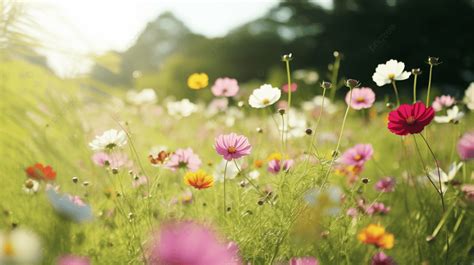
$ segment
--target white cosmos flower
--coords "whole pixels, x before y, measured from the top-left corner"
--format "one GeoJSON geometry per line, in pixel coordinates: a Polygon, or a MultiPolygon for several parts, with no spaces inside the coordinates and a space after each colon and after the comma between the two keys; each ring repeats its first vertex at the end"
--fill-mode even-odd
{"type": "Polygon", "coordinates": [[[249,103],[251,107],[256,108],[263,108],[269,106],[273,104],[280,99],[281,95],[281,91],[279,88],[273,87],[269,84],[265,84],[260,87],[260,88],[253,90],[253,91],[249,98],[249,103]]]}
{"type": "Polygon", "coordinates": [[[38,181],[31,179],[27,179],[24,184],[23,187],[23,191],[28,194],[34,194],[38,192],[40,186],[38,181]]]}
{"type": "Polygon", "coordinates": [[[180,118],[183,117],[187,117],[196,112],[198,108],[196,104],[192,103],[189,99],[186,98],[179,101],[169,102],[168,101],[167,106],[168,114],[172,116],[180,118]]]}
{"type": "Polygon", "coordinates": [[[445,116],[436,116],[434,117],[434,121],[438,123],[444,123],[457,122],[463,118],[464,116],[464,112],[460,111],[458,107],[459,106],[455,106],[450,109],[447,110],[447,115],[445,116]]]}
{"type": "Polygon", "coordinates": [[[239,171],[240,163],[236,159],[234,163],[234,161],[227,161],[223,159],[216,167],[214,173],[214,180],[216,181],[223,182],[224,178],[224,170],[226,174],[225,176],[227,180],[229,179],[233,179],[238,175],[239,171]],[[225,171],[225,166],[227,162],[227,168],[225,171]],[[236,163],[237,161],[238,166],[237,168],[236,163]]]}
{"type": "Polygon", "coordinates": [[[302,103],[302,109],[308,112],[314,111],[316,109],[324,108],[324,112],[331,114],[336,113],[337,109],[336,105],[333,104],[329,98],[319,95],[314,97],[311,101],[306,101],[302,103]],[[324,102],[324,107],[323,104],[323,100],[324,102]]]}
{"type": "Polygon", "coordinates": [[[111,149],[124,146],[127,142],[127,137],[126,133],[122,130],[119,131],[114,129],[110,129],[112,130],[105,131],[102,135],[96,137],[89,145],[90,146],[92,150],[97,151],[111,149]]]}
{"type": "Polygon", "coordinates": [[[156,102],[157,98],[155,91],[151,88],[145,88],[144,90],[138,91],[132,90],[127,92],[126,96],[128,101],[133,104],[136,105],[152,104],[156,102]]]}
{"type": "Polygon", "coordinates": [[[32,265],[41,263],[42,255],[42,251],[41,244],[40,240],[38,236],[32,232],[23,228],[17,228],[10,232],[0,231],[0,264],[32,265]]]}
{"type": "Polygon", "coordinates": [[[474,82],[471,82],[469,86],[465,92],[465,94],[464,101],[468,109],[473,110],[474,110],[474,82]]]}
{"type": "Polygon", "coordinates": [[[259,178],[260,176],[260,172],[257,170],[253,170],[248,173],[249,178],[255,180],[259,178]]]}
{"type": "Polygon", "coordinates": [[[289,117],[289,123],[285,122],[282,121],[281,116],[280,114],[275,114],[275,120],[276,120],[278,124],[278,128],[281,134],[282,130],[283,131],[288,134],[288,138],[297,138],[302,137],[306,135],[306,130],[308,127],[308,125],[305,114],[297,111],[294,109],[292,107],[288,113],[289,117]]]}
{"type": "Polygon", "coordinates": [[[411,72],[404,71],[405,65],[403,62],[399,62],[396,60],[391,59],[384,64],[379,64],[375,70],[375,72],[372,77],[373,81],[379,86],[383,86],[383,85],[392,83],[393,80],[405,80],[409,78],[411,72]]]}
{"type": "MultiPolygon", "coordinates": [[[[450,165],[448,172],[449,173],[447,173],[441,169],[439,169],[439,174],[441,181],[441,188],[442,194],[446,192],[448,187],[447,183],[454,179],[457,173],[461,168],[464,165],[463,162],[458,163],[454,162],[450,165]]],[[[434,169],[429,172],[429,176],[432,181],[437,184],[438,184],[439,181],[438,176],[438,169],[434,169]]]]}

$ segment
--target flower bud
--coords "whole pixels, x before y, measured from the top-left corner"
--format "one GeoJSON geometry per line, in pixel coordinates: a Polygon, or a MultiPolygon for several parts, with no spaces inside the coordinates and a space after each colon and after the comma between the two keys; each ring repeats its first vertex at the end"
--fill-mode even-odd
{"type": "Polygon", "coordinates": [[[321,87],[325,89],[329,89],[333,86],[332,85],[330,82],[324,81],[321,83],[321,87]]]}
{"type": "Polygon", "coordinates": [[[434,66],[441,64],[441,60],[440,62],[439,57],[428,57],[428,64],[434,66]]]}
{"type": "Polygon", "coordinates": [[[346,85],[347,87],[352,89],[353,88],[357,87],[361,84],[360,83],[358,80],[352,79],[347,79],[346,81],[346,85]]]}
{"type": "Polygon", "coordinates": [[[422,72],[420,68],[413,68],[415,69],[411,69],[413,70],[411,71],[413,75],[420,75],[422,72]]]}
{"type": "Polygon", "coordinates": [[[284,115],[285,113],[285,109],[281,108],[279,109],[278,110],[278,111],[280,115],[284,115]]]}
{"type": "Polygon", "coordinates": [[[73,177],[72,179],[73,183],[77,183],[78,182],[78,178],[77,177],[73,177]]]}
{"type": "Polygon", "coordinates": [[[311,128],[307,128],[305,131],[305,132],[307,135],[311,135],[312,133],[312,129],[311,128]]]}
{"type": "Polygon", "coordinates": [[[369,179],[367,178],[363,178],[362,181],[364,184],[368,184],[369,183],[369,179]]]}
{"type": "Polygon", "coordinates": [[[334,51],[333,54],[334,57],[337,58],[342,58],[342,53],[338,52],[339,51],[334,51]]]}
{"type": "Polygon", "coordinates": [[[263,129],[259,127],[256,129],[257,133],[263,133],[263,129]]]}
{"type": "Polygon", "coordinates": [[[286,62],[287,61],[291,61],[293,59],[292,54],[293,53],[288,53],[290,54],[286,54],[282,56],[282,61],[286,62]]]}
{"type": "Polygon", "coordinates": [[[90,183],[87,181],[85,181],[81,184],[85,187],[89,186],[90,183]]]}

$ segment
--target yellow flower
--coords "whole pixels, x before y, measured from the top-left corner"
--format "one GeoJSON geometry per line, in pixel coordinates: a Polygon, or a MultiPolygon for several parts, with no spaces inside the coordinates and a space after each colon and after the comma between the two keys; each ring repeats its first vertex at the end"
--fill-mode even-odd
{"type": "Polygon", "coordinates": [[[275,153],[270,154],[267,159],[269,161],[276,160],[281,161],[282,159],[282,154],[278,152],[273,152],[275,153]]]}
{"type": "Polygon", "coordinates": [[[188,78],[187,83],[190,89],[198,90],[207,87],[209,79],[207,74],[205,73],[192,73],[188,78]]]}
{"type": "Polygon", "coordinates": [[[197,189],[205,189],[213,186],[214,182],[214,178],[203,170],[199,170],[195,172],[187,172],[184,177],[184,183],[188,185],[193,187],[197,189]]]}
{"type": "Polygon", "coordinates": [[[380,248],[389,249],[393,248],[394,244],[394,235],[386,232],[384,227],[380,225],[376,224],[370,224],[370,225],[362,230],[358,235],[358,240],[366,244],[372,244],[380,248]]]}

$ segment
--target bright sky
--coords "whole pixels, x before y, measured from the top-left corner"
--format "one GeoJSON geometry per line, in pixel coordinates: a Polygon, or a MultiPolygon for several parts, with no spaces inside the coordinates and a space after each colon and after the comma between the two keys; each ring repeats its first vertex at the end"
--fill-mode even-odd
{"type": "MultiPolygon", "coordinates": [[[[99,54],[112,49],[122,51],[126,49],[132,44],[148,22],[155,19],[158,15],[166,11],[170,11],[186,24],[192,31],[211,37],[222,36],[237,26],[261,16],[267,12],[269,8],[277,4],[277,0],[207,0],[201,1],[191,0],[53,0],[22,0],[24,5],[28,12],[39,25],[33,32],[46,47],[40,51],[47,56],[49,65],[61,76],[73,76],[87,71],[91,65],[91,61],[84,59],[87,54],[99,54]]],[[[331,0],[323,0],[325,4],[331,0]]]]}

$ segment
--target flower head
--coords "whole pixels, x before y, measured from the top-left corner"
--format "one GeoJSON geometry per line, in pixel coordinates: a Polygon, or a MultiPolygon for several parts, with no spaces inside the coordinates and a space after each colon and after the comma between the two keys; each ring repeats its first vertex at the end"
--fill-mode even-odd
{"type": "MultiPolygon", "coordinates": [[[[296,83],[291,83],[291,91],[292,93],[297,91],[298,86],[297,85],[296,83]]],[[[287,93],[289,92],[288,85],[289,84],[284,84],[282,87],[283,92],[287,93]]]]}
{"type": "Polygon", "coordinates": [[[282,170],[287,173],[294,164],[294,160],[290,159],[289,159],[282,161],[279,159],[274,159],[269,161],[267,169],[270,173],[277,174],[282,170]]]}
{"type": "Polygon", "coordinates": [[[317,259],[313,257],[294,257],[289,261],[289,265],[319,265],[319,263],[317,259]]]}
{"type": "Polygon", "coordinates": [[[438,123],[452,123],[450,122],[456,123],[460,121],[464,116],[464,112],[460,111],[458,107],[456,105],[446,111],[447,115],[445,116],[436,116],[434,117],[434,121],[438,123]]]}
{"type": "Polygon", "coordinates": [[[358,144],[343,153],[339,160],[340,163],[347,165],[363,166],[366,162],[372,158],[373,154],[373,148],[371,144],[358,144]]]}
{"type": "Polygon", "coordinates": [[[455,99],[452,97],[448,95],[443,95],[435,98],[434,102],[432,104],[433,109],[437,112],[442,110],[445,107],[450,107],[455,103],[455,99]]]}
{"type": "Polygon", "coordinates": [[[474,110],[474,82],[471,82],[468,88],[466,89],[464,98],[464,102],[469,110],[474,110]]]}
{"type": "Polygon", "coordinates": [[[158,166],[164,164],[168,159],[171,153],[163,149],[160,150],[153,150],[149,153],[148,158],[150,163],[154,166],[158,166]]]}
{"type": "Polygon", "coordinates": [[[133,162],[129,160],[128,156],[124,153],[114,153],[110,154],[105,152],[97,152],[99,153],[95,153],[92,157],[93,162],[97,165],[103,167],[109,167],[113,169],[118,169],[122,167],[131,167],[133,162]]]}
{"type": "Polygon", "coordinates": [[[214,172],[214,177],[215,181],[220,181],[220,182],[224,181],[224,172],[225,174],[226,179],[234,179],[239,173],[239,169],[240,165],[237,165],[241,163],[236,163],[228,163],[228,161],[222,158],[221,162],[216,165],[214,172]],[[227,163],[227,168],[226,166],[227,163]]]}
{"type": "Polygon", "coordinates": [[[64,255],[59,258],[57,262],[57,265],[90,265],[91,263],[88,257],[84,257],[72,255],[64,255]]]}
{"type": "Polygon", "coordinates": [[[194,172],[187,172],[184,177],[184,183],[188,185],[200,190],[201,189],[205,189],[213,186],[214,182],[214,178],[203,170],[198,170],[194,172]]]}
{"type": "Polygon", "coordinates": [[[347,104],[351,106],[351,108],[358,110],[362,109],[366,109],[372,107],[372,106],[375,101],[375,93],[371,90],[373,89],[366,87],[362,87],[364,88],[356,88],[352,89],[352,98],[350,92],[350,90],[346,95],[346,96],[345,100],[347,104]]]}
{"type": "Polygon", "coordinates": [[[221,155],[225,160],[229,161],[240,158],[251,153],[252,147],[249,142],[247,137],[233,133],[224,135],[220,135],[216,137],[214,146],[217,153],[221,155]]]}
{"type": "Polygon", "coordinates": [[[396,265],[396,262],[391,257],[387,255],[383,252],[377,252],[373,257],[372,255],[371,264],[372,265],[396,265]]]}
{"type": "Polygon", "coordinates": [[[61,194],[57,192],[54,188],[49,187],[47,190],[47,194],[50,202],[54,209],[62,216],[71,220],[79,223],[93,219],[92,211],[91,207],[83,202],[78,196],[73,196],[66,194],[61,194]]]}
{"type": "Polygon", "coordinates": [[[465,197],[466,200],[471,203],[474,203],[474,185],[472,184],[464,184],[463,186],[462,184],[461,191],[464,193],[465,197]]]}
{"type": "Polygon", "coordinates": [[[208,86],[208,81],[209,79],[207,74],[205,73],[194,73],[190,75],[187,80],[188,87],[192,89],[197,90],[204,88],[208,86]]]}
{"type": "Polygon", "coordinates": [[[372,244],[380,248],[389,249],[393,248],[394,242],[394,235],[386,232],[384,227],[380,225],[376,224],[370,224],[370,225],[363,229],[358,235],[358,240],[366,244],[372,244]]]}
{"type": "Polygon", "coordinates": [[[54,181],[56,178],[56,173],[50,165],[45,166],[41,163],[37,163],[33,165],[28,167],[25,171],[28,177],[34,179],[39,180],[50,181],[54,181]]]}
{"type": "Polygon", "coordinates": [[[216,234],[206,227],[192,222],[183,222],[179,223],[169,223],[162,226],[160,232],[153,238],[149,248],[148,261],[150,265],[173,264],[202,265],[237,265],[241,263],[236,248],[228,244],[220,242],[216,234]]]}
{"type": "Polygon", "coordinates": [[[474,159],[474,131],[470,131],[465,133],[458,142],[457,146],[457,150],[459,155],[461,159],[466,161],[474,159]]]}
{"type": "Polygon", "coordinates": [[[386,177],[376,182],[375,187],[375,188],[377,191],[386,193],[389,192],[393,192],[395,188],[395,182],[396,184],[395,178],[391,177],[386,177]]]}
{"type": "Polygon", "coordinates": [[[156,94],[154,89],[150,88],[146,88],[140,91],[138,91],[132,90],[127,92],[126,97],[127,95],[127,100],[131,103],[138,106],[148,104],[152,104],[156,102],[157,98],[156,94]]]}
{"type": "Polygon", "coordinates": [[[0,231],[0,264],[25,264],[32,265],[41,263],[42,255],[42,249],[40,240],[38,236],[32,232],[26,229],[22,228],[17,228],[13,230],[5,232],[6,231],[0,231]]]}
{"type": "Polygon", "coordinates": [[[368,215],[372,215],[379,214],[383,215],[387,214],[390,210],[391,208],[380,202],[376,202],[366,207],[365,211],[368,215]]]}
{"type": "Polygon", "coordinates": [[[183,169],[191,171],[194,171],[198,169],[201,165],[201,161],[198,155],[194,153],[192,149],[191,148],[188,148],[184,149],[178,149],[173,153],[172,153],[167,161],[166,160],[165,166],[173,171],[175,171],[178,169],[183,169]]]}
{"type": "Polygon", "coordinates": [[[178,118],[187,117],[196,112],[198,109],[197,105],[191,102],[189,99],[186,98],[179,101],[168,102],[167,105],[167,110],[169,115],[173,116],[178,118]]]}
{"type": "Polygon", "coordinates": [[[399,135],[403,135],[420,133],[434,118],[434,111],[432,107],[427,107],[421,102],[417,102],[411,105],[409,104],[404,104],[400,105],[397,109],[390,112],[388,119],[389,119],[388,128],[392,133],[399,135]]]}
{"type": "Polygon", "coordinates": [[[118,131],[114,129],[110,129],[112,130],[105,131],[102,135],[98,136],[96,136],[94,140],[90,143],[89,144],[92,150],[96,151],[107,150],[111,150],[115,148],[124,146],[127,142],[127,137],[126,132],[122,130],[118,131]]]}
{"type": "Polygon", "coordinates": [[[212,92],[214,96],[218,96],[231,97],[235,96],[238,93],[239,89],[238,83],[236,79],[226,77],[224,78],[218,78],[215,82],[211,89],[212,92]]]}
{"type": "Polygon", "coordinates": [[[273,104],[280,99],[281,95],[281,92],[279,88],[273,87],[269,84],[265,84],[260,87],[260,88],[253,90],[253,91],[249,98],[249,103],[251,107],[256,108],[263,108],[269,106],[273,104]]]}
{"type": "Polygon", "coordinates": [[[399,62],[396,60],[391,59],[384,64],[379,64],[375,70],[375,72],[372,77],[373,81],[379,86],[383,86],[383,85],[392,83],[395,80],[399,81],[400,80],[404,80],[409,78],[411,72],[404,71],[405,65],[403,62],[399,62]]]}
{"type": "Polygon", "coordinates": [[[40,185],[38,181],[31,179],[27,179],[24,184],[23,187],[23,191],[28,194],[33,194],[38,192],[39,188],[40,185]]]}

